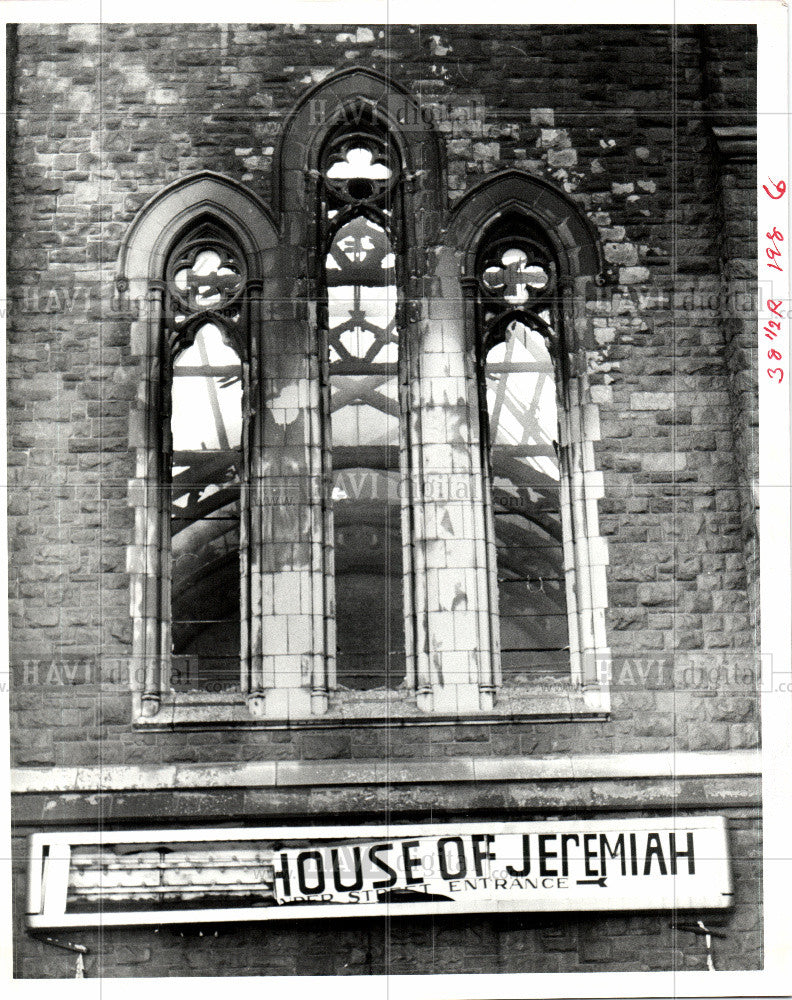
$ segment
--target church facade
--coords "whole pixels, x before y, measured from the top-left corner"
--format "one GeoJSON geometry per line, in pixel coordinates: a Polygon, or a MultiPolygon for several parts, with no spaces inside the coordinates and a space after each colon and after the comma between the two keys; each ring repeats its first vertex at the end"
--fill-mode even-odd
{"type": "Polygon", "coordinates": [[[29,977],[231,975],[628,971],[762,968],[758,644],[755,140],[756,38],[753,26],[211,25],[22,25],[9,28],[8,422],[10,606],[16,976],[29,977]]]}

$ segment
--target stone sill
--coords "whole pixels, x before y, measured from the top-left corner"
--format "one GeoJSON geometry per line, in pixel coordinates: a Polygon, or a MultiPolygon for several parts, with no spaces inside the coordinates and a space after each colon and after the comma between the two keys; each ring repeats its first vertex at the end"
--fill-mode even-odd
{"type": "Polygon", "coordinates": [[[565,755],[561,757],[476,757],[426,760],[280,761],[245,763],[74,766],[66,767],[20,767],[11,769],[10,790],[13,795],[52,794],[166,790],[170,792],[238,788],[246,790],[351,786],[481,783],[531,783],[670,780],[732,778],[762,778],[761,750],[737,750],[565,755]]]}
{"type": "Polygon", "coordinates": [[[352,691],[341,689],[330,694],[330,706],[324,714],[305,717],[257,717],[251,713],[243,696],[234,690],[217,693],[194,691],[173,693],[163,698],[156,716],[144,716],[140,709],[139,696],[135,696],[135,725],[143,729],[226,726],[237,728],[268,729],[367,726],[475,724],[499,724],[513,722],[602,721],[609,717],[609,694],[598,687],[586,689],[559,681],[541,684],[506,685],[498,691],[495,707],[489,710],[454,712],[424,712],[416,706],[415,692],[403,690],[352,691]]]}

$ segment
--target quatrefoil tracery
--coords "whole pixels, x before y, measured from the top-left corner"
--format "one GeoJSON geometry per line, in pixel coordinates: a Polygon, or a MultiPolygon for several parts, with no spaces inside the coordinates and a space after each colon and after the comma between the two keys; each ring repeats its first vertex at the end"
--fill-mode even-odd
{"type": "Polygon", "coordinates": [[[546,297],[552,290],[555,269],[546,249],[532,240],[506,237],[491,244],[483,256],[479,268],[479,279],[484,292],[493,299],[499,299],[510,305],[527,305],[546,297]]]}
{"type": "Polygon", "coordinates": [[[331,202],[335,202],[340,207],[346,206],[386,208],[389,196],[398,179],[395,155],[386,139],[375,130],[364,129],[353,132],[346,131],[328,143],[323,153],[321,174],[331,202]]]}
{"type": "Polygon", "coordinates": [[[482,281],[486,289],[493,294],[512,304],[523,304],[529,301],[533,291],[539,292],[546,287],[551,278],[543,264],[529,262],[528,254],[520,247],[510,247],[499,254],[501,260],[489,264],[483,272],[482,281]]]}
{"type": "Polygon", "coordinates": [[[166,320],[170,333],[171,348],[174,353],[190,343],[197,329],[205,322],[217,321],[235,341],[240,338],[235,334],[242,312],[246,275],[242,254],[212,226],[206,226],[186,238],[171,255],[166,271],[166,320]]]}
{"type": "Polygon", "coordinates": [[[519,320],[538,330],[549,342],[552,338],[550,315],[556,294],[556,268],[548,249],[541,243],[526,236],[507,235],[491,242],[479,257],[476,276],[479,290],[479,299],[483,314],[484,342],[487,350],[506,338],[508,329],[512,322],[519,320]]]}

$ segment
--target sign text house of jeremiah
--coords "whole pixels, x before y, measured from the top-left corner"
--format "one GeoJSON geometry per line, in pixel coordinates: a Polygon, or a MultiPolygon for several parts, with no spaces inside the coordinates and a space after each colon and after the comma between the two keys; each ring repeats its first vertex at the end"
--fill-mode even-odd
{"type": "Polygon", "coordinates": [[[48,831],[30,836],[28,923],[33,928],[341,917],[356,915],[509,911],[642,910],[727,907],[732,900],[725,821],[717,815],[602,820],[317,827],[270,827],[77,831],[48,831]]]}
{"type": "Polygon", "coordinates": [[[472,832],[440,832],[406,837],[398,827],[381,838],[320,844],[278,851],[274,857],[277,904],[375,904],[416,901],[456,903],[458,909],[498,908],[498,902],[523,900],[525,910],[535,909],[538,900],[552,909],[650,907],[681,906],[680,900],[695,900],[697,906],[725,906],[731,899],[723,825],[718,819],[687,823],[684,819],[644,821],[604,821],[510,824],[507,832],[501,823],[472,832]]]}

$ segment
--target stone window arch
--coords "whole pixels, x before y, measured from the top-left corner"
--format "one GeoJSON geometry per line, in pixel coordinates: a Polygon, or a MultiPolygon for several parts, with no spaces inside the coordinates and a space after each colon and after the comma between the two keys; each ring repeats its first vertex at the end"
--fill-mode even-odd
{"type": "Polygon", "coordinates": [[[569,676],[571,651],[568,606],[575,602],[574,579],[567,580],[564,540],[567,534],[564,513],[569,507],[568,478],[563,463],[566,451],[559,411],[563,409],[565,347],[558,309],[558,263],[545,235],[520,213],[508,213],[497,218],[482,236],[476,262],[476,361],[479,396],[488,539],[495,576],[492,598],[498,609],[501,683],[518,682],[521,677],[555,678],[569,676]]]}
{"type": "MultiPolygon", "coordinates": [[[[256,195],[220,175],[200,173],[169,186],[140,211],[122,248],[117,286],[120,307],[131,311],[132,348],[141,361],[141,388],[131,424],[137,471],[129,492],[135,511],[135,537],[129,551],[134,627],[133,685],[137,720],[148,724],[290,722],[486,717],[602,716],[609,702],[596,665],[605,650],[605,544],[599,536],[596,503],[603,487],[593,459],[599,423],[585,373],[589,334],[584,304],[600,268],[598,247],[586,220],[572,203],[548,184],[515,170],[486,179],[449,212],[443,194],[443,161],[436,135],[406,93],[370,71],[354,69],[330,77],[301,100],[285,123],[273,186],[279,224],[256,195]],[[551,331],[533,345],[547,347],[543,374],[556,382],[563,557],[569,640],[554,642],[559,685],[550,693],[502,660],[485,362],[498,337],[528,336],[526,289],[539,288],[534,251],[540,254],[556,296],[551,331]],[[180,357],[190,377],[230,378],[242,388],[239,464],[244,482],[239,507],[239,615],[238,678],[213,692],[174,682],[173,549],[166,540],[173,514],[156,499],[163,484],[163,386],[171,391],[180,357]],[[356,651],[337,635],[360,601],[378,590],[384,605],[371,643],[381,646],[380,666],[355,664],[356,651]],[[377,440],[343,439],[365,406],[382,424],[377,440]],[[207,347],[212,338],[217,359],[199,373],[188,355],[207,347]],[[343,508],[374,483],[378,502],[343,508]],[[214,252],[208,285],[196,252],[214,252]],[[370,544],[364,561],[356,533],[360,524],[370,544]],[[486,314],[498,301],[503,316],[486,314]]],[[[195,508],[209,496],[202,481],[195,508]]],[[[231,454],[218,437],[214,451],[231,454]]]]}
{"type": "Polygon", "coordinates": [[[591,345],[585,305],[601,272],[598,246],[587,220],[565,197],[545,183],[522,172],[508,171],[489,179],[468,194],[456,208],[449,230],[449,268],[457,269],[465,300],[466,343],[472,355],[478,396],[478,433],[482,456],[481,473],[494,683],[502,703],[528,692],[535,683],[569,681],[571,705],[606,712],[609,702],[602,666],[608,656],[605,633],[607,549],[599,532],[596,500],[602,496],[602,477],[595,467],[594,443],[599,437],[598,408],[589,395],[585,353],[591,345]]]}
{"type": "Polygon", "coordinates": [[[162,723],[247,716],[244,699],[250,687],[250,677],[262,657],[261,612],[253,582],[260,557],[251,512],[257,478],[258,400],[263,291],[271,294],[277,233],[267,209],[252,193],[221,175],[206,172],[182,179],[161,192],[139,211],[122,246],[116,283],[117,309],[130,316],[132,352],[141,364],[140,388],[131,417],[130,437],[137,456],[129,494],[135,513],[134,540],[128,551],[133,627],[132,686],[137,720],[162,723]],[[200,592],[200,581],[208,576],[230,593],[222,619],[200,592]],[[185,419],[185,397],[189,395],[191,416],[185,419]]]}
{"type": "Polygon", "coordinates": [[[323,413],[332,481],[325,498],[329,528],[335,641],[328,649],[329,685],[352,690],[390,689],[408,683],[404,607],[405,574],[403,516],[400,487],[403,477],[405,399],[401,374],[403,363],[399,288],[403,281],[403,174],[399,150],[365,104],[353,124],[342,120],[325,138],[320,155],[318,190],[319,252],[325,255],[319,313],[320,351],[326,392],[323,413]]]}
{"type": "Polygon", "coordinates": [[[377,73],[355,68],[333,75],[305,95],[288,118],[277,153],[274,198],[281,210],[291,274],[304,302],[301,318],[317,349],[316,381],[308,386],[310,408],[317,416],[319,441],[312,451],[313,480],[324,485],[312,502],[310,543],[322,561],[312,563],[311,578],[323,594],[324,617],[311,667],[312,714],[335,710],[367,716],[398,711],[414,714],[424,695],[419,664],[423,635],[415,594],[425,584],[414,524],[417,447],[410,386],[415,380],[415,352],[430,282],[426,255],[437,243],[441,220],[443,162],[435,131],[408,94],[377,73]],[[349,644],[350,636],[377,616],[381,627],[364,632],[369,655],[349,644]],[[375,591],[383,607],[370,607],[375,591]],[[365,431],[349,435],[352,425],[365,431]],[[362,518],[360,532],[351,529],[362,518]]]}
{"type": "Polygon", "coordinates": [[[240,663],[249,648],[249,511],[250,352],[245,259],[231,233],[209,220],[190,225],[168,256],[165,277],[159,408],[163,530],[163,598],[162,621],[164,650],[170,653],[170,682],[173,689],[191,690],[211,687],[240,688],[240,663]]]}

